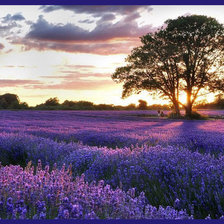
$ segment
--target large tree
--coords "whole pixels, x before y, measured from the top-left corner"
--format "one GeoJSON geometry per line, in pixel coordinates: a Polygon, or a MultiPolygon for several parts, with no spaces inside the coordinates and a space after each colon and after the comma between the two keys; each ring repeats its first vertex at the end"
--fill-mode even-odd
{"type": "Polygon", "coordinates": [[[214,18],[204,16],[192,15],[194,16],[180,17],[175,20],[168,20],[166,30],[169,35],[169,41],[177,44],[179,54],[182,58],[179,65],[182,70],[181,77],[183,80],[183,89],[186,93],[186,104],[184,106],[187,116],[191,116],[192,111],[192,107],[199,94],[202,89],[213,91],[219,90],[223,91],[223,90],[220,84],[224,80],[222,75],[224,55],[224,30],[223,25],[218,23],[214,18]]]}
{"type": "Polygon", "coordinates": [[[161,31],[154,33],[148,34],[142,37],[141,38],[142,46],[133,49],[131,55],[128,56],[126,60],[128,63],[126,66],[117,68],[115,72],[111,77],[117,82],[124,82],[122,97],[124,98],[129,96],[134,93],[138,93],[145,90],[152,92],[156,92],[162,97],[167,98],[173,103],[176,113],[179,114],[179,86],[180,74],[178,64],[180,60],[178,54],[176,54],[177,50],[177,46],[169,42],[165,33],[162,29],[161,31]]]}
{"type": "Polygon", "coordinates": [[[223,77],[220,72],[223,70],[224,36],[224,30],[223,25],[218,23],[215,19],[209,17],[193,15],[166,21],[166,27],[161,29],[157,32],[148,34],[140,38],[143,45],[133,49],[130,55],[126,58],[127,65],[123,67],[117,68],[112,77],[116,82],[123,82],[123,91],[122,98],[126,97],[133,93],[137,93],[143,90],[152,91],[156,91],[162,97],[166,97],[172,102],[177,114],[179,114],[179,105],[181,104],[185,108],[187,116],[191,116],[192,111],[192,107],[199,94],[202,89],[208,89],[214,91],[218,89],[223,91],[223,77]],[[186,104],[182,104],[179,99],[180,91],[186,91],[186,104]]]}

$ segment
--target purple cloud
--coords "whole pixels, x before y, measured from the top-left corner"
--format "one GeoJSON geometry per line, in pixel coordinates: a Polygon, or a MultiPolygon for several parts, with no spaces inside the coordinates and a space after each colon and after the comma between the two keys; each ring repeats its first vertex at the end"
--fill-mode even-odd
{"type": "Polygon", "coordinates": [[[127,15],[131,13],[135,12],[139,10],[144,10],[146,9],[151,10],[151,7],[149,6],[137,5],[118,5],[120,6],[112,5],[69,5],[65,5],[57,6],[59,5],[51,6],[53,5],[49,6],[41,6],[41,9],[45,12],[51,12],[53,11],[62,9],[63,10],[69,10],[75,13],[83,13],[90,14],[96,17],[101,17],[103,14],[114,13],[123,15],[127,15]]]}
{"type": "Polygon", "coordinates": [[[12,87],[23,86],[25,87],[27,85],[32,85],[41,84],[41,82],[37,80],[18,80],[4,79],[0,79],[0,87],[12,87]]]}
{"type": "Polygon", "coordinates": [[[116,18],[114,14],[106,14],[102,16],[101,19],[103,21],[111,21],[115,19],[116,18]]]}
{"type": "MultiPolygon", "coordinates": [[[[140,10],[144,6],[90,6],[71,6],[75,10],[79,12],[94,13],[103,12],[100,19],[98,20],[94,29],[90,31],[76,25],[70,23],[66,24],[54,24],[50,23],[43,18],[43,16],[39,16],[39,18],[36,22],[31,24],[30,30],[24,38],[12,39],[10,43],[24,45],[24,50],[29,50],[33,48],[40,50],[47,50],[49,49],[57,51],[62,51],[76,53],[87,53],[104,55],[113,54],[129,54],[132,48],[137,46],[140,42],[139,37],[150,32],[154,32],[157,28],[147,25],[139,27],[136,20],[140,17],[140,10]],[[114,23],[113,22],[115,18],[115,12],[120,12],[124,13],[119,21],[114,23]]],[[[53,8],[67,8],[68,6],[50,6],[42,7],[42,9],[53,11],[53,8]]],[[[69,11],[71,9],[69,5],[69,11]]]]}
{"type": "Polygon", "coordinates": [[[0,31],[1,37],[5,37],[9,35],[12,28],[17,27],[17,25],[14,21],[13,23],[11,23],[8,25],[0,25],[0,31]]]}
{"type": "Polygon", "coordinates": [[[39,17],[38,21],[31,26],[31,31],[27,34],[26,38],[47,41],[70,42],[99,41],[103,41],[110,40],[116,38],[123,38],[138,37],[149,32],[153,30],[152,26],[150,25],[139,27],[135,19],[139,17],[139,13],[135,13],[114,24],[110,22],[104,23],[100,23],[95,29],[90,32],[82,28],[72,24],[61,25],[57,25],[51,24],[44,20],[42,16],[39,17]]]}
{"type": "Polygon", "coordinates": [[[92,90],[99,89],[103,87],[107,87],[114,86],[114,84],[112,80],[101,80],[97,81],[81,80],[71,80],[69,81],[67,80],[59,84],[43,85],[37,85],[29,86],[29,88],[36,89],[56,89],[75,90],[92,90]]]}
{"type": "MultiPolygon", "coordinates": [[[[111,74],[99,73],[93,73],[89,72],[87,73],[83,73],[75,71],[64,70],[60,72],[63,74],[65,74],[66,75],[54,76],[56,75],[52,76],[42,76],[40,77],[51,79],[61,79],[69,81],[70,80],[83,81],[82,78],[85,78],[87,82],[88,78],[89,77],[106,78],[110,78],[111,74]]],[[[91,81],[92,83],[92,80],[91,81]]]]}
{"type": "Polygon", "coordinates": [[[89,24],[94,23],[94,20],[86,19],[84,20],[79,20],[79,23],[84,23],[89,24]]]}
{"type": "Polygon", "coordinates": [[[2,50],[5,46],[4,45],[0,43],[0,50],[2,50]]]}
{"type": "Polygon", "coordinates": [[[26,50],[37,49],[41,51],[44,50],[49,50],[49,49],[57,51],[63,51],[73,53],[82,53],[97,54],[102,55],[123,54],[129,54],[132,49],[140,44],[140,40],[138,38],[131,40],[127,40],[127,42],[105,43],[83,43],[77,44],[73,43],[69,43],[45,41],[39,41],[24,39],[13,40],[11,43],[14,44],[24,45],[24,50],[26,50]]]}
{"type": "Polygon", "coordinates": [[[8,14],[4,17],[3,18],[3,23],[7,23],[13,21],[20,21],[25,20],[24,16],[18,13],[13,15],[9,14],[8,14]]]}

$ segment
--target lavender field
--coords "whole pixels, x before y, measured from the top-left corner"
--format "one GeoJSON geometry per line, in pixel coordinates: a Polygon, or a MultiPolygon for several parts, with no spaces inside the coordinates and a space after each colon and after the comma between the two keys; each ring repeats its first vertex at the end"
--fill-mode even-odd
{"type": "Polygon", "coordinates": [[[174,120],[166,118],[156,118],[157,111],[0,111],[0,219],[40,219],[51,218],[106,219],[110,218],[135,219],[147,218],[152,219],[202,219],[209,218],[218,219],[224,217],[224,122],[222,118],[224,111],[203,111],[199,112],[211,118],[204,120],[174,120]]]}

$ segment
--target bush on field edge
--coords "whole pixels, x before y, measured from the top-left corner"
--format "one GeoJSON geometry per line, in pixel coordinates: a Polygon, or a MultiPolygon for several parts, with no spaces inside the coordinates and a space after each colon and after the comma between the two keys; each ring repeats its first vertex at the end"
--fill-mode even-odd
{"type": "Polygon", "coordinates": [[[173,119],[182,119],[197,120],[204,120],[208,119],[208,117],[204,115],[202,115],[195,111],[192,111],[192,112],[191,116],[185,116],[187,115],[183,116],[182,115],[175,113],[177,112],[171,112],[168,114],[168,118],[173,119]]]}

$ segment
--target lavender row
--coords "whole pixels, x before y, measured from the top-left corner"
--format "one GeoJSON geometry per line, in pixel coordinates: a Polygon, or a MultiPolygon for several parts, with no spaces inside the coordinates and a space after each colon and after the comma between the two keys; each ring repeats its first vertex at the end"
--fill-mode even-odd
{"type": "Polygon", "coordinates": [[[136,145],[147,145],[151,146],[159,144],[164,146],[173,145],[185,147],[193,151],[199,151],[205,153],[219,154],[224,152],[224,120],[192,121],[181,120],[177,121],[173,120],[142,117],[136,116],[143,114],[131,112],[121,112],[115,111],[111,112],[89,111],[84,112],[56,111],[51,112],[47,111],[20,111],[16,112],[12,111],[0,111],[0,132],[21,133],[29,134],[62,142],[82,142],[87,145],[94,146],[105,146],[114,148],[118,147],[122,148],[127,146],[136,145]]]}
{"type": "Polygon", "coordinates": [[[186,209],[189,215],[193,215],[196,218],[205,218],[210,214],[212,218],[220,218],[224,213],[223,209],[224,207],[224,156],[217,158],[210,155],[203,155],[197,152],[192,152],[186,149],[174,147],[165,147],[157,146],[153,147],[129,148],[105,151],[104,153],[98,154],[90,149],[85,153],[81,154],[74,152],[65,160],[67,164],[72,163],[73,170],[84,172],[87,180],[89,181],[102,179],[114,188],[120,186],[123,190],[127,190],[132,187],[136,187],[137,193],[144,191],[150,204],[157,206],[160,205],[166,206],[171,205],[178,209],[186,209]]]}
{"type": "Polygon", "coordinates": [[[109,185],[104,185],[104,181],[100,181],[98,184],[94,183],[89,184],[84,181],[84,175],[77,177],[74,182],[71,177],[71,172],[68,168],[67,172],[64,167],[60,170],[55,167],[51,173],[47,165],[43,171],[40,160],[34,175],[34,168],[29,164],[24,171],[20,166],[12,166],[0,167],[0,219],[7,219],[81,219],[130,219],[187,219],[191,218],[182,210],[178,211],[171,207],[164,208],[160,205],[158,209],[146,203],[146,199],[143,192],[136,198],[134,189],[131,189],[126,193],[120,189],[112,190],[109,185]]]}
{"type": "MultiPolygon", "coordinates": [[[[13,111],[1,110],[0,113],[1,117],[5,117],[12,119],[14,119],[15,116],[19,116],[20,120],[26,119],[31,116],[31,114],[34,119],[39,119],[42,117],[49,116],[49,113],[53,115],[48,119],[51,120],[55,120],[55,117],[59,117],[59,116],[64,120],[72,120],[78,116],[79,118],[81,114],[81,116],[84,117],[89,117],[91,114],[91,117],[96,118],[102,117],[107,118],[111,118],[112,115],[114,118],[121,119],[125,117],[132,116],[134,116],[133,115],[138,117],[150,115],[153,116],[157,116],[157,110],[144,110],[122,111],[105,111],[107,110],[99,111],[94,110],[88,111],[86,110],[82,111],[81,110],[75,111],[58,111],[60,110],[52,111],[45,111],[47,110],[41,111],[31,111],[27,110],[23,111],[13,111]]],[[[212,116],[216,116],[220,117],[224,116],[224,110],[198,109],[197,112],[203,115],[212,116]]],[[[170,112],[165,110],[164,113],[167,114],[170,112]]],[[[182,112],[184,115],[185,110],[181,110],[181,114],[182,112]]]]}
{"type": "MultiPolygon", "coordinates": [[[[7,153],[12,153],[10,157],[15,158],[16,153],[21,155],[21,151],[27,155],[22,165],[31,159],[35,164],[38,159],[42,159],[44,164],[48,164],[52,167],[54,162],[58,162],[61,167],[64,162],[68,166],[72,164],[73,177],[79,176],[84,172],[86,181],[90,182],[103,180],[114,189],[119,187],[126,191],[130,188],[135,188],[138,196],[143,190],[150,204],[154,206],[173,206],[177,209],[186,209],[187,213],[195,218],[206,218],[209,214],[213,218],[218,218],[224,215],[223,209],[224,207],[224,157],[215,158],[213,155],[206,155],[196,152],[192,152],[184,148],[155,146],[156,147],[141,146],[143,147],[127,147],[120,149],[113,150],[106,147],[101,148],[88,146],[72,143],[67,144],[63,143],[58,143],[48,139],[16,134],[0,134],[0,150],[2,162],[6,164],[7,153]]],[[[18,157],[14,162],[14,164],[20,163],[18,157]]],[[[9,158],[8,164],[12,163],[9,158]]]]}
{"type": "Polygon", "coordinates": [[[52,167],[54,163],[59,163],[64,160],[65,157],[76,150],[83,146],[76,143],[64,144],[66,143],[58,143],[50,139],[33,136],[24,134],[20,134],[6,133],[2,132],[4,133],[0,133],[0,162],[4,165],[20,165],[24,168],[29,161],[34,161],[34,164],[40,159],[44,165],[49,165],[52,167]]]}

